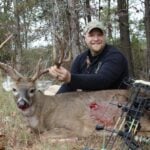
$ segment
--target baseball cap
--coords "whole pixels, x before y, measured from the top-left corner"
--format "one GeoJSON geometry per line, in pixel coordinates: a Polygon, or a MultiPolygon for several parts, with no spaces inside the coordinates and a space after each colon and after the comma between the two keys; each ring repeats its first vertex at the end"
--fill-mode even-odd
{"type": "Polygon", "coordinates": [[[84,31],[84,34],[89,33],[92,29],[96,28],[100,29],[104,34],[104,29],[101,23],[101,22],[95,20],[90,22],[85,26],[83,33],[84,31]]]}

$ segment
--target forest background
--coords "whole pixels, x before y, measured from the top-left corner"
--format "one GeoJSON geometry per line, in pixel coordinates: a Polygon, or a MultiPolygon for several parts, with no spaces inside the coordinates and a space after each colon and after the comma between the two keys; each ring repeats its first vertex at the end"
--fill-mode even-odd
{"type": "MultiPolygon", "coordinates": [[[[44,67],[48,67],[54,64],[54,60],[59,56],[61,49],[65,49],[65,53],[71,52],[71,61],[80,53],[86,49],[82,32],[85,25],[90,21],[95,19],[101,21],[105,28],[106,32],[107,42],[119,48],[124,53],[128,60],[129,64],[130,76],[137,79],[141,79],[150,80],[150,9],[150,0],[85,0],[0,0],[0,45],[9,35],[13,34],[13,38],[0,49],[0,61],[9,63],[16,67],[20,71],[29,74],[32,72],[40,57],[42,58],[44,67]],[[61,43],[58,39],[58,36],[61,40],[61,43]]],[[[67,63],[66,67],[69,68],[71,63],[67,63]]]]}

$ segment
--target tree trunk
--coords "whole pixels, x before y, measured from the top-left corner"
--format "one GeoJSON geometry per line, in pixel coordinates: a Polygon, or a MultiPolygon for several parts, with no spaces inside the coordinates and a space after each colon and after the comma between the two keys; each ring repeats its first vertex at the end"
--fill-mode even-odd
{"type": "Polygon", "coordinates": [[[91,20],[91,11],[90,4],[90,0],[86,0],[86,5],[87,17],[88,22],[92,21],[91,20]]]}
{"type": "Polygon", "coordinates": [[[108,38],[110,42],[112,38],[112,27],[110,19],[111,15],[110,9],[111,5],[110,7],[111,0],[108,0],[108,9],[107,20],[107,24],[108,38]]]}
{"type": "Polygon", "coordinates": [[[13,0],[14,8],[15,23],[16,27],[15,28],[15,33],[14,33],[16,37],[15,38],[15,50],[16,56],[15,60],[16,62],[16,66],[17,70],[19,70],[20,72],[21,68],[21,63],[22,49],[21,41],[20,32],[21,32],[20,27],[20,23],[19,10],[18,12],[19,8],[18,10],[19,4],[18,6],[19,1],[17,0],[13,0]]]}
{"type": "Polygon", "coordinates": [[[23,12],[23,16],[24,30],[24,41],[25,49],[29,48],[28,47],[28,30],[26,18],[26,14],[24,13],[23,12]]]}
{"type": "Polygon", "coordinates": [[[77,5],[78,1],[70,0],[68,0],[68,5],[70,16],[70,30],[71,30],[70,32],[71,36],[70,34],[71,40],[71,47],[73,59],[78,55],[80,51],[79,40],[79,28],[78,13],[76,7],[76,3],[77,5]]]}
{"type": "Polygon", "coordinates": [[[99,0],[99,13],[98,11],[99,15],[99,22],[101,19],[101,0],[99,0]]]}
{"type": "Polygon", "coordinates": [[[129,66],[129,71],[131,76],[134,76],[134,69],[133,64],[132,53],[130,40],[129,25],[128,7],[128,0],[118,0],[118,11],[119,21],[120,37],[120,46],[121,50],[125,55],[127,58],[129,66]]]}
{"type": "Polygon", "coordinates": [[[150,0],[145,0],[145,26],[146,36],[147,44],[146,59],[146,76],[147,80],[150,80],[150,0]]]}

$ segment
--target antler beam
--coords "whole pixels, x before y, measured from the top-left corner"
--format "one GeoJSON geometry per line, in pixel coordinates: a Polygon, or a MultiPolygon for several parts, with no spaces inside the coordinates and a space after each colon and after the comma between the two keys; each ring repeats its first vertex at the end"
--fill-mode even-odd
{"type": "Polygon", "coordinates": [[[33,82],[37,80],[40,76],[49,72],[48,68],[41,71],[41,68],[40,67],[42,59],[39,59],[38,63],[36,67],[36,71],[31,80],[33,81],[33,82]]]}
{"type": "Polygon", "coordinates": [[[60,56],[58,60],[55,58],[55,65],[59,68],[62,64],[63,62],[67,62],[71,60],[71,53],[72,52],[68,51],[68,56],[65,60],[64,56],[65,58],[65,43],[67,43],[66,40],[59,37],[58,34],[57,34],[53,32],[52,33],[56,38],[61,48],[60,49],[61,53],[60,51],[60,56]]]}

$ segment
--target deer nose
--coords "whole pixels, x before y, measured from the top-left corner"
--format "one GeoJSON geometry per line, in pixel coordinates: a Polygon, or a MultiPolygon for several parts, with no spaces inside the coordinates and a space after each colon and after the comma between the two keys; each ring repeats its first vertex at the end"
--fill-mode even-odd
{"type": "Polygon", "coordinates": [[[28,108],[29,108],[29,104],[23,99],[20,99],[17,103],[18,108],[24,110],[28,108]]]}

